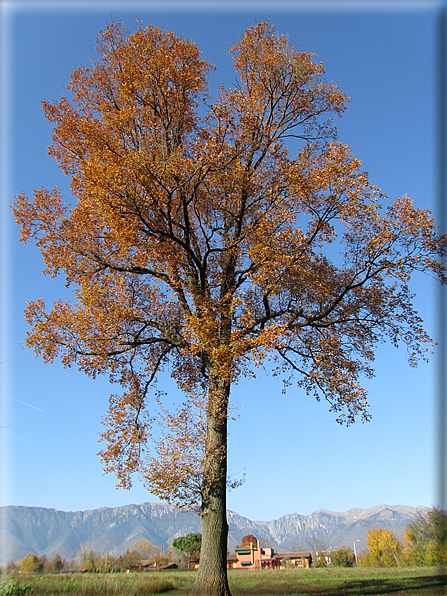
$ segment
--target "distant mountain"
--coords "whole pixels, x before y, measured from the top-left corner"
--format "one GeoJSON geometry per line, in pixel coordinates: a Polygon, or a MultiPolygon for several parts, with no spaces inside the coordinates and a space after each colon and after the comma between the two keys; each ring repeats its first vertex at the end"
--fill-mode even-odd
{"type": "MultiPolygon", "coordinates": [[[[201,530],[200,518],[196,515],[179,511],[173,505],[154,503],[145,503],[115,508],[103,508],[81,512],[67,512],[44,508],[12,506],[0,507],[0,528],[2,532],[0,544],[0,560],[2,564],[20,559],[30,552],[52,558],[56,553],[68,560],[74,559],[81,546],[88,543],[89,547],[103,555],[107,553],[117,556],[123,554],[139,539],[149,539],[153,544],[167,547],[176,537],[201,530]]],[[[355,540],[358,553],[366,546],[367,532],[374,527],[386,527],[402,537],[405,528],[418,514],[427,511],[427,507],[413,507],[381,505],[367,510],[353,509],[341,514],[321,509],[309,515],[289,514],[269,522],[249,520],[232,511],[227,512],[229,527],[228,547],[231,552],[246,534],[253,534],[260,540],[262,545],[284,550],[335,548],[343,545],[352,546],[355,540]]]]}

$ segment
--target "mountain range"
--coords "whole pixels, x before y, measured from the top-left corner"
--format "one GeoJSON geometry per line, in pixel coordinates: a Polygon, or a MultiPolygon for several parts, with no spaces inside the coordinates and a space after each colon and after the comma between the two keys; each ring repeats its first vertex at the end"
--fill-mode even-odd
{"type": "MultiPolygon", "coordinates": [[[[68,512],[45,508],[14,506],[0,507],[0,528],[2,532],[0,544],[0,564],[20,560],[29,552],[53,558],[56,553],[67,560],[73,560],[81,548],[97,551],[103,556],[107,553],[117,556],[125,553],[138,539],[146,539],[166,549],[176,537],[201,531],[200,516],[179,510],[172,505],[157,503],[143,503],[114,508],[102,508],[86,511],[68,512]]],[[[365,548],[368,530],[377,526],[389,529],[401,537],[406,526],[420,514],[427,511],[428,507],[416,507],[380,505],[369,509],[352,509],[342,514],[321,509],[309,515],[289,514],[272,521],[253,521],[231,511],[227,512],[229,528],[228,548],[231,553],[245,535],[253,533],[260,541],[262,546],[269,546],[284,551],[333,549],[344,545],[352,547],[355,542],[357,553],[365,548]]]]}

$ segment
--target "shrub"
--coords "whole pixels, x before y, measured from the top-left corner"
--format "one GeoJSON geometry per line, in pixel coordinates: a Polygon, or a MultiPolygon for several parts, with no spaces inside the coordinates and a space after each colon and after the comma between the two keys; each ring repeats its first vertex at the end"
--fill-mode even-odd
{"type": "Polygon", "coordinates": [[[342,547],[330,553],[331,564],[338,567],[353,567],[355,563],[355,555],[351,548],[346,547],[342,547]]]}

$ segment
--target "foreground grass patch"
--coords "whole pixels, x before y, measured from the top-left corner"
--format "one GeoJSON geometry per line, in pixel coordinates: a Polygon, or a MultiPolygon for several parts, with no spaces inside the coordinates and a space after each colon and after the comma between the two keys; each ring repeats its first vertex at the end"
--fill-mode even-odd
{"type": "MultiPolygon", "coordinates": [[[[437,568],[379,569],[355,569],[327,569],[264,571],[233,570],[229,571],[229,583],[233,596],[276,596],[281,595],[296,596],[354,596],[369,595],[379,596],[383,595],[434,596],[447,593],[447,575],[437,568]]],[[[164,572],[156,574],[143,573],[104,575],[81,575],[23,576],[4,583],[0,591],[0,596],[55,596],[60,594],[66,596],[145,596],[166,593],[172,596],[186,596],[191,590],[196,577],[196,572],[164,572]]]]}
{"type": "Polygon", "coordinates": [[[123,574],[100,575],[92,574],[80,575],[60,574],[62,575],[24,576],[4,584],[0,591],[0,596],[18,596],[23,594],[31,596],[51,596],[55,595],[76,596],[146,596],[157,594],[169,593],[174,594],[177,588],[187,587],[185,583],[189,585],[190,581],[185,581],[179,578],[175,579],[171,574],[165,575],[133,574],[129,575],[123,574]]]}
{"type": "Polygon", "coordinates": [[[232,572],[229,576],[230,585],[233,596],[244,596],[249,594],[259,596],[293,595],[306,596],[333,596],[344,595],[348,596],[373,595],[377,596],[384,595],[404,594],[410,596],[428,596],[446,594],[447,576],[439,570],[434,568],[378,569],[328,569],[270,571],[248,572],[232,572]]]}

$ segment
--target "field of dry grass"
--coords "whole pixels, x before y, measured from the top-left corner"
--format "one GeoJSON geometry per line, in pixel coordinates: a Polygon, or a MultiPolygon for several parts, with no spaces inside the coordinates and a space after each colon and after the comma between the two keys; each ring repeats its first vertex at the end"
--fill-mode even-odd
{"type": "MultiPolygon", "coordinates": [[[[376,569],[355,568],[351,569],[327,569],[263,571],[242,571],[230,570],[229,581],[233,596],[274,596],[278,595],[321,596],[401,595],[414,596],[429,596],[447,594],[447,570],[434,568],[376,569]]],[[[174,596],[187,596],[195,580],[195,572],[177,572],[145,573],[98,575],[93,574],[77,575],[62,574],[58,575],[24,576],[3,579],[0,589],[0,596],[52,596],[61,594],[67,596],[146,596],[164,593],[174,596]]]]}

